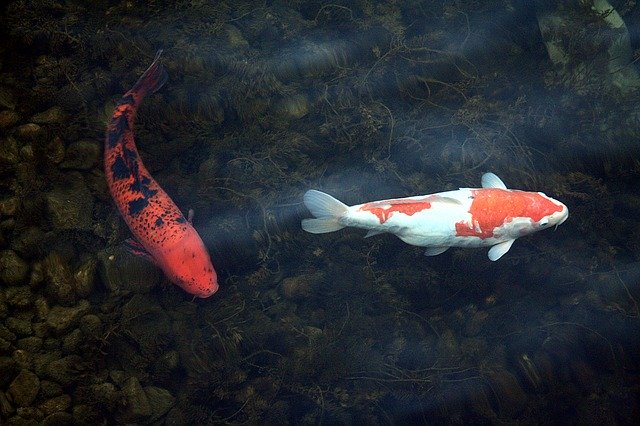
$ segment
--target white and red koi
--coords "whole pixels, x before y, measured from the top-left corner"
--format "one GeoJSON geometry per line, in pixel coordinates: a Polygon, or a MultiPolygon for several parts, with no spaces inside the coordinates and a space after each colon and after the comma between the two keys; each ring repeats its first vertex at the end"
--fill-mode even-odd
{"type": "Polygon", "coordinates": [[[367,237],[387,232],[395,235],[408,244],[427,247],[425,255],[437,255],[452,247],[491,247],[488,253],[489,260],[495,261],[505,254],[517,238],[563,223],[568,218],[568,209],[564,204],[542,193],[507,189],[503,182],[493,173],[487,173],[482,176],[482,188],[465,188],[428,195],[378,201],[352,206],[348,206],[327,194],[314,190],[306,191],[303,201],[315,218],[302,220],[302,228],[309,233],[327,233],[350,226],[369,230],[367,237]]]}
{"type": "Polygon", "coordinates": [[[187,220],[172,200],[149,173],[139,157],[134,138],[133,129],[137,108],[146,96],[160,89],[167,79],[166,71],[159,61],[160,50],[154,61],[131,89],[118,102],[107,127],[104,152],[104,168],[109,190],[121,214],[136,239],[128,241],[131,251],[148,259],[160,267],[169,279],[189,293],[201,298],[209,297],[218,290],[217,276],[207,251],[200,237],[191,224],[191,211],[187,220]]]}

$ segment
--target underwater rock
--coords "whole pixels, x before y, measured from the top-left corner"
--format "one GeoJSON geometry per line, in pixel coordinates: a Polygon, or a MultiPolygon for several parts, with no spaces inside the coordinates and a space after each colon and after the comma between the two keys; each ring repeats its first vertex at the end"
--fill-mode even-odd
{"type": "Polygon", "coordinates": [[[39,426],[52,426],[67,425],[71,425],[76,424],[75,420],[71,414],[64,412],[57,412],[50,415],[43,419],[39,426]]]}
{"type": "Polygon", "coordinates": [[[15,166],[19,160],[19,150],[17,142],[14,138],[9,136],[0,140],[0,174],[13,170],[11,166],[15,166]]]}
{"type": "Polygon", "coordinates": [[[13,381],[9,387],[8,393],[10,396],[13,403],[19,407],[27,407],[35,400],[40,388],[40,380],[33,372],[23,369],[13,381]]]}
{"type": "Polygon", "coordinates": [[[148,386],[143,389],[146,395],[151,409],[151,421],[157,420],[168,412],[172,408],[175,403],[175,399],[168,390],[153,386],[148,386]]]}
{"type": "Polygon", "coordinates": [[[32,117],[30,121],[37,124],[60,124],[64,123],[67,119],[68,115],[63,111],[61,107],[57,106],[54,106],[43,112],[37,114],[32,117]]]}
{"type": "Polygon", "coordinates": [[[146,294],[159,282],[161,277],[160,270],[149,262],[142,258],[132,254],[122,247],[112,247],[98,252],[98,267],[99,275],[106,288],[114,295],[118,295],[130,293],[146,294]]]}
{"type": "Polygon", "coordinates": [[[55,164],[59,164],[65,157],[65,147],[63,142],[60,137],[56,136],[47,144],[46,151],[46,156],[51,162],[55,164]]]}
{"type": "Polygon", "coordinates": [[[34,226],[30,226],[18,233],[14,234],[11,244],[12,249],[25,258],[31,258],[35,257],[43,251],[43,242],[45,238],[45,233],[38,227],[34,226]]]}
{"type": "Polygon", "coordinates": [[[320,283],[324,282],[324,273],[320,272],[313,273],[307,273],[296,276],[283,279],[281,286],[281,292],[284,297],[288,299],[294,299],[303,298],[309,296],[314,288],[320,283]]]}
{"type": "Polygon", "coordinates": [[[125,383],[122,389],[123,396],[125,396],[126,404],[122,411],[116,416],[117,422],[124,423],[139,422],[147,419],[152,414],[151,407],[146,394],[140,384],[136,377],[130,377],[125,383]]]}
{"type": "Polygon", "coordinates": [[[32,334],[31,321],[25,319],[13,317],[8,317],[5,322],[6,327],[12,332],[20,336],[28,336],[32,334]]]}
{"type": "Polygon", "coordinates": [[[45,136],[45,132],[43,128],[37,124],[33,123],[28,123],[20,126],[16,129],[15,134],[17,138],[21,140],[26,142],[33,141],[37,141],[41,140],[45,136]]]}
{"type": "Polygon", "coordinates": [[[78,329],[75,329],[72,331],[63,338],[62,347],[63,353],[68,354],[74,353],[82,342],[83,338],[82,332],[78,329]]]}
{"type": "Polygon", "coordinates": [[[33,298],[33,294],[29,286],[20,286],[18,287],[10,287],[5,290],[5,295],[7,304],[15,308],[26,308],[32,305],[33,298]]]}
{"type": "Polygon", "coordinates": [[[40,385],[40,394],[46,398],[50,398],[62,395],[64,393],[62,387],[57,383],[47,380],[41,380],[40,385]]]}
{"type": "Polygon", "coordinates": [[[174,350],[170,350],[159,357],[154,366],[154,376],[157,381],[162,381],[170,379],[173,372],[179,365],[179,357],[178,352],[174,350]]]}
{"type": "Polygon", "coordinates": [[[73,286],[74,278],[71,273],[67,264],[60,254],[56,252],[52,252],[44,259],[43,264],[44,274],[46,278],[48,295],[52,296],[58,303],[64,306],[73,306],[76,302],[76,297],[73,286]]]}
{"type": "MultiPolygon", "coordinates": [[[[21,407],[16,409],[16,413],[19,417],[21,419],[29,420],[33,421],[37,424],[43,420],[44,416],[41,411],[34,407],[21,407]]],[[[21,422],[20,424],[25,424],[21,422]]],[[[26,423],[27,425],[31,423],[26,423]]]]}
{"type": "Polygon", "coordinates": [[[20,120],[20,116],[14,111],[8,110],[0,111],[0,129],[5,129],[9,128],[13,126],[20,120]]]}
{"type": "Polygon", "coordinates": [[[77,423],[86,425],[89,424],[105,424],[106,422],[102,420],[102,416],[96,407],[84,404],[74,404],[72,411],[72,417],[77,423]]]}
{"type": "Polygon", "coordinates": [[[54,227],[59,230],[81,230],[92,231],[93,199],[90,192],[83,179],[81,174],[77,173],[71,173],[64,186],[58,186],[46,194],[47,209],[51,220],[54,227]]]}
{"type": "Polygon", "coordinates": [[[5,87],[0,87],[0,108],[12,110],[15,109],[16,104],[15,103],[15,99],[13,94],[10,90],[5,87]]]}
{"type": "Polygon", "coordinates": [[[78,374],[78,368],[82,363],[82,358],[77,355],[69,355],[63,358],[54,360],[47,365],[44,372],[46,377],[58,383],[64,387],[72,384],[78,381],[80,378],[78,374]]]}
{"type": "MultiPolygon", "coordinates": [[[[18,340],[16,346],[18,348],[32,353],[36,353],[43,347],[43,342],[42,338],[35,336],[29,336],[18,340]]],[[[28,326],[31,328],[31,325],[28,326]]]]}
{"type": "Polygon", "coordinates": [[[14,250],[2,250],[0,253],[0,282],[6,285],[15,286],[25,283],[29,272],[29,264],[20,258],[14,250]]]}
{"type": "Polygon", "coordinates": [[[479,310],[474,313],[471,319],[467,323],[466,328],[466,332],[468,336],[476,336],[481,330],[486,321],[489,316],[487,312],[483,310],[479,310]]]}
{"type": "Polygon", "coordinates": [[[0,200],[0,216],[14,216],[17,210],[20,203],[18,197],[12,196],[14,197],[8,197],[0,200]]]}
{"type": "Polygon", "coordinates": [[[245,48],[249,46],[248,41],[244,37],[240,30],[235,26],[231,24],[226,24],[224,28],[227,37],[227,42],[230,47],[235,49],[238,48],[245,48]]]}
{"type": "Polygon", "coordinates": [[[286,98],[282,99],[279,103],[277,108],[279,113],[286,118],[291,119],[299,119],[303,117],[308,114],[309,110],[309,102],[305,95],[296,95],[286,98]]]}
{"type": "Polygon", "coordinates": [[[101,319],[97,315],[89,314],[82,317],[80,321],[80,329],[85,336],[95,339],[99,338],[103,333],[103,328],[101,319]]]}
{"type": "Polygon", "coordinates": [[[71,396],[63,394],[59,396],[51,398],[45,401],[38,406],[38,409],[46,416],[58,412],[62,412],[68,410],[71,406],[71,396]]]}
{"type": "Polygon", "coordinates": [[[77,305],[72,307],[54,306],[49,312],[47,316],[46,322],[49,327],[57,333],[62,333],[71,327],[76,325],[80,318],[88,312],[90,308],[90,303],[86,300],[81,300],[77,305]]]}
{"type": "Polygon", "coordinates": [[[80,297],[88,297],[93,292],[97,267],[97,260],[93,258],[90,258],[81,265],[76,271],[73,276],[74,277],[73,286],[75,293],[80,297]]]}
{"type": "Polygon", "coordinates": [[[97,165],[100,159],[101,149],[100,145],[97,142],[89,140],[81,140],[71,143],[67,148],[64,160],[59,166],[62,169],[71,169],[88,170],[97,165]]]}
{"type": "Polygon", "coordinates": [[[502,417],[511,418],[516,418],[525,408],[527,401],[527,396],[516,377],[508,371],[498,371],[489,374],[490,382],[490,386],[494,392],[494,396],[499,400],[500,413],[502,417]]]}
{"type": "Polygon", "coordinates": [[[2,418],[6,418],[10,416],[10,415],[14,413],[14,407],[12,406],[4,392],[0,391],[0,415],[2,418]]]}

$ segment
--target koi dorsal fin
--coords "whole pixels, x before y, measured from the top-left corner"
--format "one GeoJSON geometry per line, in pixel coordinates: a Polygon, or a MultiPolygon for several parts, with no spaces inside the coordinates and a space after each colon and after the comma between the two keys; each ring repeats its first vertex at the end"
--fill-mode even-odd
{"type": "Polygon", "coordinates": [[[486,173],[482,175],[481,182],[483,188],[488,188],[507,189],[506,185],[502,181],[498,176],[492,173],[486,173]]]}

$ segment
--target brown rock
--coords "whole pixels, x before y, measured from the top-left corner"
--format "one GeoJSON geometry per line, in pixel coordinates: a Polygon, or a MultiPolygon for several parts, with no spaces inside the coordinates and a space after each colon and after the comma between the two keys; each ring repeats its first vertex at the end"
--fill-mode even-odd
{"type": "Polygon", "coordinates": [[[20,407],[25,407],[30,406],[35,399],[40,388],[40,382],[38,377],[33,372],[26,370],[22,370],[9,386],[9,394],[14,404],[20,407]]]}
{"type": "Polygon", "coordinates": [[[14,111],[9,110],[0,111],[0,129],[5,129],[9,128],[13,126],[18,122],[20,118],[18,114],[14,111]]]}

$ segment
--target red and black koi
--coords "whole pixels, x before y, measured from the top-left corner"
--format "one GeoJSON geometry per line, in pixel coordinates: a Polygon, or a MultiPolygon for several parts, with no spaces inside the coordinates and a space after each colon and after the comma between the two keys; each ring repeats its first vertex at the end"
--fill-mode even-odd
{"type": "Polygon", "coordinates": [[[153,62],[131,89],[118,101],[107,127],[104,151],[104,169],[109,189],[121,215],[134,235],[134,239],[128,240],[129,247],[135,254],[145,257],[161,268],[169,279],[189,293],[202,298],[209,297],[218,290],[217,276],[207,251],[200,237],[191,224],[191,217],[185,218],[177,206],[152,177],[140,159],[134,140],[133,126],[138,108],[143,99],[161,88],[168,78],[166,70],[159,62],[162,51],[158,51],[153,62]]]}

